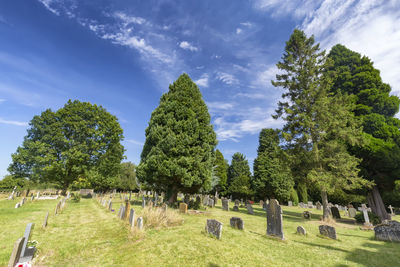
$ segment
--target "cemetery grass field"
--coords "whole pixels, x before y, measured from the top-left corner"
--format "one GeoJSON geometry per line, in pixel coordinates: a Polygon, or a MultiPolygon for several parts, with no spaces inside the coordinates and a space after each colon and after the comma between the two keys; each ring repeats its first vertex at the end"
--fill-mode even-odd
{"type": "MultiPolygon", "coordinates": [[[[305,220],[300,216],[305,209],[283,206],[283,212],[285,241],[280,241],[266,236],[266,215],[259,205],[253,205],[255,215],[248,215],[246,208],[241,208],[239,212],[221,210],[221,200],[215,208],[209,209],[203,214],[190,214],[180,215],[184,220],[183,225],[160,229],[146,229],[141,232],[132,233],[127,223],[118,219],[117,215],[120,202],[113,200],[114,213],[110,212],[94,199],[83,199],[78,203],[68,202],[61,214],[53,215],[57,200],[28,201],[24,206],[18,209],[13,208],[20,198],[10,201],[3,198],[0,202],[0,266],[7,266],[8,261],[15,241],[23,235],[27,223],[31,222],[35,223],[32,239],[38,241],[36,254],[34,260],[34,266],[400,266],[400,243],[391,243],[374,240],[374,232],[361,230],[349,218],[335,224],[338,240],[332,240],[319,236],[318,228],[321,211],[313,210],[312,220],[305,220]],[[213,218],[223,223],[222,239],[218,240],[206,235],[204,229],[207,218],[213,218]],[[234,216],[244,219],[245,231],[230,228],[229,219],[234,216]],[[307,237],[295,234],[298,225],[304,226],[307,231],[307,237]],[[42,224],[47,211],[50,212],[47,228],[43,229],[42,224]]],[[[142,210],[139,201],[130,201],[139,216],[142,210]]],[[[400,220],[397,215],[394,220],[400,220]]]]}

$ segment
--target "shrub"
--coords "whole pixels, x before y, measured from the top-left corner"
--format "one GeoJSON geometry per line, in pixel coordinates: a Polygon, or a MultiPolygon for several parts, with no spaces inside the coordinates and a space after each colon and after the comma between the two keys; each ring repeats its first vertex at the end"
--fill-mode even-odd
{"type": "Polygon", "coordinates": [[[308,201],[307,186],[303,183],[299,183],[297,187],[298,197],[299,195],[299,200],[303,202],[303,203],[307,203],[308,201]]]}
{"type": "Polygon", "coordinates": [[[72,202],[73,202],[77,203],[80,202],[81,197],[79,193],[72,193],[72,200],[71,198],[72,202]]]}
{"type": "MultiPolygon", "coordinates": [[[[381,219],[375,214],[371,212],[368,212],[369,219],[370,221],[373,225],[377,225],[381,223],[381,219]]],[[[364,217],[363,213],[357,213],[355,217],[357,223],[365,223],[364,217]]]]}
{"type": "Polygon", "coordinates": [[[290,199],[293,203],[293,205],[297,205],[299,202],[299,198],[297,192],[293,187],[290,193],[290,199]]]}
{"type": "Polygon", "coordinates": [[[183,223],[183,219],[182,218],[176,210],[168,209],[165,213],[162,208],[155,208],[145,207],[142,211],[141,215],[143,218],[145,227],[148,228],[160,228],[179,225],[183,223]]]}
{"type": "Polygon", "coordinates": [[[193,199],[189,201],[188,208],[190,209],[199,210],[201,207],[201,199],[199,198],[200,201],[196,200],[195,202],[193,199]]]}

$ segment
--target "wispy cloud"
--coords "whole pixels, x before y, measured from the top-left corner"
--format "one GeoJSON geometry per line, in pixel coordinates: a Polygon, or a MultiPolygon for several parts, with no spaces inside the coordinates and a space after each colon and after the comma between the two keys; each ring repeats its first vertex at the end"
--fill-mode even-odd
{"type": "Polygon", "coordinates": [[[202,75],[199,79],[194,81],[198,86],[204,87],[208,87],[209,85],[209,78],[208,73],[207,75],[206,73],[202,75]]]}
{"type": "Polygon", "coordinates": [[[125,13],[121,12],[116,12],[115,11],[114,16],[120,19],[127,25],[131,23],[138,24],[140,25],[146,22],[147,21],[143,18],[134,16],[130,16],[125,13]]]}
{"type": "Polygon", "coordinates": [[[0,99],[0,103],[2,103],[6,101],[5,99],[0,99]]]}
{"type": "Polygon", "coordinates": [[[181,43],[180,41],[179,47],[185,50],[189,50],[193,52],[199,51],[197,50],[199,49],[188,42],[186,41],[182,41],[181,43]]]}
{"type": "Polygon", "coordinates": [[[125,141],[132,144],[140,146],[144,145],[142,144],[144,143],[133,139],[126,139],[125,141]]]}
{"type": "Polygon", "coordinates": [[[232,74],[227,73],[223,72],[217,72],[216,74],[216,78],[226,84],[231,85],[239,84],[239,80],[232,74]]]}
{"type": "Polygon", "coordinates": [[[58,16],[60,15],[60,12],[56,9],[51,6],[56,2],[53,0],[37,0],[40,2],[50,11],[58,16]]]}
{"type": "Polygon", "coordinates": [[[24,127],[28,126],[28,123],[26,122],[19,121],[9,120],[5,120],[7,119],[0,118],[0,124],[3,124],[17,126],[24,126],[24,127]]]}
{"type": "Polygon", "coordinates": [[[208,107],[211,111],[212,113],[212,110],[229,110],[233,108],[234,106],[234,104],[233,103],[217,102],[208,102],[206,103],[208,107]]]}

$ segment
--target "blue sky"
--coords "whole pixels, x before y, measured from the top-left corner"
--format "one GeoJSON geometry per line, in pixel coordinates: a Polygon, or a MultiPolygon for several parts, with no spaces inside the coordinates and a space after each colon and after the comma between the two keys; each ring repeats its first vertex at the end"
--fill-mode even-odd
{"type": "Polygon", "coordinates": [[[384,81],[391,84],[393,94],[400,95],[400,1],[333,1],[259,0],[145,1],[20,0],[5,0],[0,3],[0,178],[7,174],[7,167],[11,161],[11,155],[22,142],[30,120],[48,108],[55,110],[61,107],[70,99],[76,99],[101,105],[118,117],[124,131],[127,160],[138,164],[144,140],[144,133],[153,109],[157,107],[160,96],[168,90],[168,85],[178,78],[181,73],[187,72],[198,85],[208,106],[219,141],[218,147],[229,161],[234,152],[244,153],[252,166],[257,150],[259,131],[266,127],[279,128],[283,123],[270,118],[283,91],[272,87],[270,82],[277,72],[275,65],[282,55],[285,43],[295,27],[302,29],[309,35],[314,34],[317,40],[325,50],[337,43],[341,43],[354,50],[370,57],[381,71],[384,81]]]}

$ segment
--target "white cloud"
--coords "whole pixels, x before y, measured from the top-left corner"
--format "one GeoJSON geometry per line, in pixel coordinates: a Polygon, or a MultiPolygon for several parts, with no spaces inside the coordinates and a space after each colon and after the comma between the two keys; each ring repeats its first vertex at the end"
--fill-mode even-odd
{"type": "Polygon", "coordinates": [[[54,14],[56,14],[58,16],[60,15],[59,11],[52,7],[52,3],[53,4],[56,2],[53,0],[37,0],[40,2],[51,12],[54,14]]]}
{"type": "Polygon", "coordinates": [[[207,75],[206,73],[202,75],[199,79],[194,81],[194,83],[195,83],[199,86],[203,87],[207,87],[209,86],[208,82],[209,84],[209,78],[208,73],[207,75]]]}
{"type": "Polygon", "coordinates": [[[186,41],[182,41],[179,45],[179,47],[185,50],[189,50],[193,52],[199,51],[197,50],[199,49],[188,42],[186,41]]]}
{"type": "Polygon", "coordinates": [[[0,99],[0,103],[2,103],[6,101],[5,99],[0,99]]]}
{"type": "Polygon", "coordinates": [[[144,143],[133,139],[127,139],[126,142],[136,145],[142,146],[143,144],[144,143]]]}
{"type": "Polygon", "coordinates": [[[239,81],[234,75],[223,72],[217,72],[216,74],[216,78],[226,84],[230,85],[239,84],[239,81]]]}
{"type": "Polygon", "coordinates": [[[209,109],[212,110],[229,110],[233,108],[235,104],[231,103],[220,102],[216,101],[218,102],[208,102],[206,103],[209,109]]]}
{"type": "Polygon", "coordinates": [[[309,14],[317,7],[319,6],[322,0],[255,0],[254,3],[254,7],[259,10],[271,12],[272,17],[277,17],[289,14],[293,15],[296,18],[300,18],[309,14]]]}
{"type": "Polygon", "coordinates": [[[146,22],[147,21],[143,18],[134,16],[127,15],[126,13],[120,12],[115,12],[114,15],[117,18],[121,19],[124,23],[128,24],[132,23],[141,25],[142,24],[146,22]]]}
{"type": "Polygon", "coordinates": [[[241,28],[237,28],[236,30],[236,34],[238,34],[242,33],[242,29],[241,28]]]}
{"type": "Polygon", "coordinates": [[[247,27],[251,27],[254,25],[252,23],[248,22],[241,22],[243,23],[239,23],[243,26],[247,27]]]}
{"type": "Polygon", "coordinates": [[[0,118],[0,124],[4,124],[18,126],[23,126],[25,127],[29,125],[27,124],[29,123],[25,122],[10,120],[6,120],[2,118],[0,118]]]}

